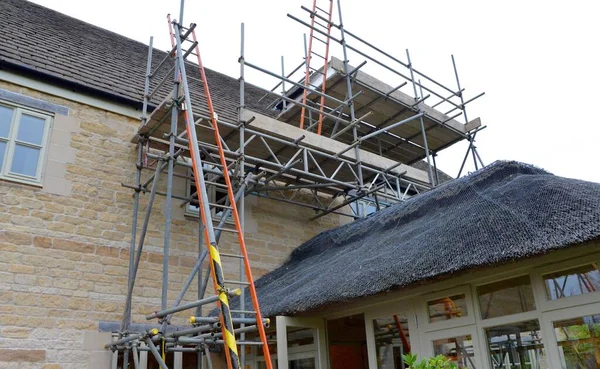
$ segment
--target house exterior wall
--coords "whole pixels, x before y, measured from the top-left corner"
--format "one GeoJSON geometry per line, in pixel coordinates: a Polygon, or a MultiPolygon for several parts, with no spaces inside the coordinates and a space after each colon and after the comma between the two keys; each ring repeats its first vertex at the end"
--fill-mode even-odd
{"type": "MultiPolygon", "coordinates": [[[[110,355],[103,351],[102,345],[108,342],[109,333],[98,334],[100,321],[117,322],[121,320],[126,292],[133,203],[131,190],[122,187],[121,183],[134,184],[136,155],[135,145],[130,142],[139,124],[135,111],[103,102],[22,77],[14,76],[10,81],[0,79],[0,89],[67,108],[69,114],[54,113],[50,150],[46,162],[43,187],[39,187],[4,181],[0,181],[0,368],[43,368],[47,369],[100,368],[110,355]]],[[[246,208],[246,239],[254,276],[258,277],[280,265],[288,256],[291,250],[320,232],[340,224],[340,216],[330,215],[313,222],[307,221],[313,214],[311,210],[262,198],[248,198],[246,208]]],[[[163,214],[164,198],[158,197],[152,217],[134,291],[133,318],[135,322],[145,323],[144,315],[160,308],[163,230],[165,226],[163,214]]],[[[174,201],[169,269],[170,290],[169,299],[173,301],[195,262],[198,252],[198,224],[196,219],[186,217],[178,201],[174,201]]],[[[224,252],[232,252],[232,234],[224,234],[220,246],[224,252]]],[[[194,283],[185,297],[186,301],[194,300],[197,292],[194,283]]],[[[225,264],[225,269],[237,273],[240,264],[225,264]]],[[[145,210],[148,196],[141,195],[140,210],[145,210]]],[[[175,183],[180,193],[184,193],[184,183],[180,180],[175,183]]],[[[173,323],[182,323],[186,315],[178,315],[173,323]]]]}
{"type": "MultiPolygon", "coordinates": [[[[561,359],[554,326],[555,322],[573,318],[600,314],[600,290],[554,300],[547,298],[543,275],[594,264],[597,271],[600,264],[600,241],[594,241],[534,258],[463,274],[450,279],[360,300],[324,310],[318,313],[308,313],[295,317],[295,326],[302,326],[303,318],[312,325],[315,319],[331,320],[364,313],[370,369],[377,369],[378,360],[375,345],[373,319],[388,317],[395,315],[406,318],[412,352],[422,357],[434,356],[433,341],[467,335],[472,336],[472,346],[474,351],[473,362],[476,368],[492,369],[489,357],[486,329],[528,321],[537,321],[546,357],[539,361],[541,369],[561,369],[561,359]],[[480,305],[477,287],[522,276],[529,278],[533,293],[535,308],[528,311],[484,319],[482,315],[485,307],[480,305]],[[427,302],[458,294],[465,294],[467,314],[459,318],[429,323],[427,302]]],[[[313,352],[314,357],[318,357],[319,352],[328,352],[326,341],[313,352]]],[[[600,344],[597,339],[592,342],[600,353],[600,344]]],[[[279,360],[280,365],[277,369],[286,369],[281,364],[284,360],[279,360]]],[[[327,367],[327,362],[322,360],[322,368],[327,367]]],[[[504,306],[512,301],[502,300],[504,306]]]]}

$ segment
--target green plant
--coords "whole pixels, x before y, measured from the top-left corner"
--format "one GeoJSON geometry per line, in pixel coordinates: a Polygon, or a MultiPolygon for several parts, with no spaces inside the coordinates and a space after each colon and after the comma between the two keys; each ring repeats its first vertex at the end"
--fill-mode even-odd
{"type": "Polygon", "coordinates": [[[408,353],[410,354],[403,355],[403,359],[406,365],[407,364],[409,369],[457,369],[457,364],[453,363],[447,358],[441,355],[431,358],[422,359],[421,361],[417,362],[417,355],[408,353]]]}

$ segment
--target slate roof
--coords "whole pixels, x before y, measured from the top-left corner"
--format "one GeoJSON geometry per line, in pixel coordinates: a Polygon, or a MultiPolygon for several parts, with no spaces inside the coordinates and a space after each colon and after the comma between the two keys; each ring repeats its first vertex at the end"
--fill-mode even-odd
{"type": "MultiPolygon", "coordinates": [[[[1,0],[0,5],[0,68],[19,69],[28,73],[35,73],[41,76],[87,92],[101,95],[135,106],[140,106],[143,94],[148,49],[147,45],[36,4],[21,0],[1,0]]],[[[230,120],[237,120],[237,108],[239,104],[239,83],[236,79],[206,68],[206,73],[216,110],[219,115],[230,120]]],[[[275,113],[265,107],[270,101],[269,99],[257,102],[265,93],[250,84],[246,84],[246,104],[249,109],[271,116],[275,113]]],[[[198,68],[187,68],[193,100],[202,109],[206,106],[200,83],[191,79],[200,79],[198,68]]],[[[153,55],[153,66],[157,65],[167,53],[154,48],[153,55]]],[[[167,95],[168,89],[162,89],[152,101],[156,105],[167,95]]],[[[153,79],[156,86],[169,68],[162,68],[160,73],[153,79]]]]}
{"type": "MultiPolygon", "coordinates": [[[[36,4],[22,0],[1,0],[0,5],[0,69],[17,70],[84,93],[89,93],[140,108],[143,94],[148,49],[147,45],[36,4]]],[[[237,79],[209,69],[205,69],[216,112],[226,120],[237,121],[237,108],[239,104],[239,83],[237,79]]],[[[245,83],[245,103],[247,108],[267,116],[276,117],[277,112],[266,107],[273,99],[266,98],[259,101],[266,93],[251,84],[245,83]]],[[[206,112],[206,104],[198,68],[190,67],[187,71],[195,113],[206,112]]],[[[150,104],[157,106],[170,91],[163,87],[154,97],[150,104]]],[[[167,53],[154,48],[153,53],[153,70],[167,53]]],[[[169,69],[163,67],[153,80],[151,87],[156,86],[169,69]]],[[[426,170],[426,164],[417,162],[411,165],[419,169],[426,170]]],[[[440,171],[440,181],[447,181],[450,177],[440,171]]]]}
{"type": "Polygon", "coordinates": [[[329,305],[406,287],[425,281],[451,277],[457,273],[535,256],[600,237],[600,184],[559,177],[532,166],[516,162],[497,162],[468,176],[454,180],[425,193],[375,213],[371,216],[320,234],[294,250],[285,264],[256,281],[261,309],[266,316],[285,315],[308,311],[329,305]]]}

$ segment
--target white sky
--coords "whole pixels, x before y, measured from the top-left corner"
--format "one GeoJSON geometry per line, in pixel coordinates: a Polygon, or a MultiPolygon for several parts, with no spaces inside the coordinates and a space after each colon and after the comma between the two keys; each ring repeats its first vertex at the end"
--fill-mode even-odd
{"type": "MultiPolygon", "coordinates": [[[[422,1],[342,0],[344,26],[352,32],[405,61],[405,49],[409,48],[414,67],[452,88],[455,84],[450,55],[455,55],[461,83],[467,99],[485,91],[486,95],[466,107],[469,118],[479,117],[488,128],[478,134],[476,146],[486,165],[497,159],[513,159],[539,166],[558,175],[600,182],[600,165],[597,161],[600,138],[600,120],[595,110],[600,100],[600,48],[598,43],[600,3],[595,1],[506,1],[500,2],[456,0],[422,1]]],[[[302,62],[303,53],[302,34],[309,30],[286,16],[288,12],[304,20],[310,19],[300,6],[311,7],[311,0],[245,0],[213,1],[187,0],[184,23],[196,22],[204,64],[208,67],[234,77],[239,77],[240,22],[246,22],[246,60],[275,72],[280,71],[280,56],[284,55],[288,71],[302,62]]],[[[166,19],[167,12],[179,15],[179,0],[114,0],[92,1],[68,0],[33,0],[35,2],[142,42],[147,43],[150,35],[155,36],[155,48],[169,49],[166,19]]],[[[463,142],[439,153],[438,162],[440,168],[456,176],[467,145],[463,142]]],[[[395,87],[398,80],[377,68],[370,62],[362,69],[395,87]]],[[[271,88],[275,82],[247,69],[246,81],[271,88]]],[[[365,58],[350,54],[350,63],[357,66],[365,58]]],[[[332,49],[332,54],[342,59],[340,49],[332,49]]],[[[473,165],[469,158],[467,169],[472,171],[473,165]]],[[[412,94],[410,89],[402,91],[412,94]]]]}

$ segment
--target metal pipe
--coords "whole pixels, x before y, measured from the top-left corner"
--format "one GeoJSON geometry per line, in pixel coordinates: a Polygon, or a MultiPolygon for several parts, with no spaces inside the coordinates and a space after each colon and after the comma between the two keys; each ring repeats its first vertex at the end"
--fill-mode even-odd
{"type": "MultiPolygon", "coordinates": [[[[195,317],[190,317],[190,321],[192,324],[201,323],[215,323],[219,321],[218,317],[213,317],[193,316],[195,317]]],[[[252,318],[236,318],[232,318],[233,323],[238,324],[256,324],[256,319],[252,318]]],[[[270,324],[270,319],[264,317],[263,324],[266,325],[270,324]]]]}
{"type": "Polygon", "coordinates": [[[177,337],[184,336],[197,333],[203,333],[209,331],[213,331],[222,327],[220,322],[215,322],[217,323],[211,323],[184,330],[178,331],[173,332],[168,335],[168,337],[177,337]]]}
{"type": "Polygon", "coordinates": [[[129,356],[130,350],[127,348],[126,347],[123,353],[123,368],[128,368],[129,366],[129,356]]]}
{"type": "Polygon", "coordinates": [[[359,118],[352,122],[347,126],[330,137],[332,140],[349,130],[353,128],[357,125],[361,123],[367,117],[372,114],[372,111],[370,111],[365,114],[359,118]]]}
{"type": "Polygon", "coordinates": [[[371,190],[363,192],[363,193],[352,198],[332,208],[328,209],[322,213],[312,217],[309,220],[313,221],[332,212],[349,204],[368,195],[377,191],[381,189],[382,186],[377,186],[377,187],[371,190]]]}
{"type": "Polygon", "coordinates": [[[161,369],[169,369],[163,360],[154,343],[151,338],[146,338],[146,342],[149,347],[151,352],[155,358],[161,369]]]}
{"type": "MultiPolygon", "coordinates": [[[[190,309],[195,307],[204,305],[215,302],[219,300],[219,296],[215,295],[210,297],[199,300],[182,305],[173,308],[165,309],[161,311],[155,312],[145,317],[148,321],[155,318],[162,318],[170,314],[190,309]]],[[[241,294],[241,289],[235,289],[227,292],[230,297],[237,296],[241,294]]]]}
{"type": "MultiPolygon", "coordinates": [[[[147,208],[138,244],[138,249],[135,258],[135,262],[129,280],[127,293],[125,306],[124,319],[125,320],[127,312],[130,312],[131,307],[133,290],[135,282],[135,278],[138,270],[146,234],[149,223],[152,208],[154,200],[157,190],[158,180],[155,180],[152,185],[150,196],[149,196],[147,208]]],[[[157,165],[156,169],[155,178],[158,178],[160,171],[160,165],[157,165]]]]}
{"type": "Polygon", "coordinates": [[[133,344],[132,346],[133,358],[134,365],[134,369],[140,369],[139,360],[139,356],[137,344],[133,344]]]}
{"type": "Polygon", "coordinates": [[[104,345],[105,349],[110,349],[127,343],[141,338],[146,334],[130,334],[130,335],[104,345]]]}
{"type": "Polygon", "coordinates": [[[364,136],[360,136],[359,140],[363,141],[373,137],[397,127],[403,124],[405,124],[415,119],[423,117],[424,113],[420,113],[413,116],[388,126],[380,129],[364,136]]]}
{"type": "MultiPolygon", "coordinates": [[[[459,79],[457,70],[455,60],[453,55],[451,55],[451,58],[455,75],[456,80],[459,92],[461,89],[460,81],[459,79]]],[[[468,123],[468,119],[464,105],[464,100],[462,92],[458,95],[461,101],[461,105],[462,109],[465,119],[465,124],[468,123]]]]}
{"type": "MultiPolygon", "coordinates": [[[[275,78],[281,79],[282,81],[287,82],[297,87],[305,88],[307,87],[302,84],[294,81],[288,78],[285,78],[275,73],[269,71],[265,69],[251,63],[245,61],[245,65],[259,71],[271,76],[275,78]]],[[[318,95],[327,99],[338,103],[339,104],[347,104],[347,102],[343,101],[331,96],[321,92],[317,90],[310,89],[310,92],[318,95]]]]}

